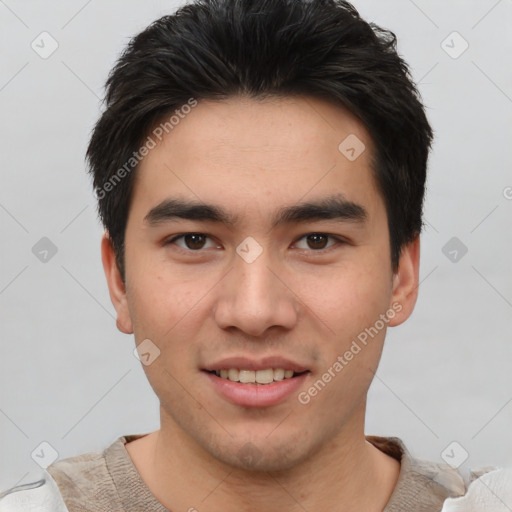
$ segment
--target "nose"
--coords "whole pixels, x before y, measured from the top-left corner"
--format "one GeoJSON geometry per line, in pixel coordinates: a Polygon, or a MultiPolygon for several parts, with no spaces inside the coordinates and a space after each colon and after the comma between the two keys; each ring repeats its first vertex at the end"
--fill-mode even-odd
{"type": "Polygon", "coordinates": [[[299,308],[299,303],[290,286],[289,277],[278,264],[271,262],[267,252],[263,251],[254,261],[249,262],[237,255],[234,260],[233,268],[229,271],[223,280],[220,293],[214,311],[215,319],[219,327],[225,329],[236,328],[248,335],[257,337],[263,335],[268,329],[280,327],[289,330],[293,328],[297,323],[299,308]]]}

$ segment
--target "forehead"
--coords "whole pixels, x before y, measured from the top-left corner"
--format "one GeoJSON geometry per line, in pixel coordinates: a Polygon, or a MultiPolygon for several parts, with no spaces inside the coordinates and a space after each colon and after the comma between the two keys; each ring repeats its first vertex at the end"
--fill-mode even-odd
{"type": "Polygon", "coordinates": [[[371,166],[373,143],[364,125],[344,107],[312,97],[276,97],[261,99],[242,97],[232,97],[222,101],[201,101],[168,130],[140,163],[136,175],[133,202],[143,201],[149,206],[177,194],[190,198],[219,203],[230,202],[246,209],[259,202],[272,205],[313,199],[337,192],[344,194],[349,200],[364,201],[372,214],[372,203],[379,200],[371,166]]]}

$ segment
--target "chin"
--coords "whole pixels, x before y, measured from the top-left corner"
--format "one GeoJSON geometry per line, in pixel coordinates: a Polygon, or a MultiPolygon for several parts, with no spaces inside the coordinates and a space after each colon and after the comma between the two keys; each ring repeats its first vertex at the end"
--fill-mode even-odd
{"type": "Polygon", "coordinates": [[[250,440],[235,442],[231,439],[223,446],[208,447],[209,454],[221,462],[229,466],[252,472],[280,472],[289,470],[295,467],[308,458],[313,450],[306,450],[306,446],[304,440],[297,442],[291,441],[289,437],[281,442],[276,439],[273,444],[266,438],[250,441],[250,440]]]}

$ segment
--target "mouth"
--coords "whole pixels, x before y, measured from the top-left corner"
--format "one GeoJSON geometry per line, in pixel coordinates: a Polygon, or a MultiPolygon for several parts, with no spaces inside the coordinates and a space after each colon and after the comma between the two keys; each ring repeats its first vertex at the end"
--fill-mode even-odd
{"type": "Polygon", "coordinates": [[[208,380],[208,383],[216,395],[229,403],[246,408],[256,408],[271,407],[298,397],[301,388],[305,388],[308,379],[311,374],[310,370],[298,371],[280,368],[272,368],[257,370],[251,370],[236,368],[227,368],[215,370],[201,370],[208,380]]]}
{"type": "Polygon", "coordinates": [[[281,368],[271,368],[259,370],[255,370],[232,368],[227,369],[213,370],[205,370],[206,372],[226,380],[243,384],[253,384],[265,386],[273,383],[295,378],[305,373],[308,373],[308,370],[297,372],[292,370],[281,368]]]}

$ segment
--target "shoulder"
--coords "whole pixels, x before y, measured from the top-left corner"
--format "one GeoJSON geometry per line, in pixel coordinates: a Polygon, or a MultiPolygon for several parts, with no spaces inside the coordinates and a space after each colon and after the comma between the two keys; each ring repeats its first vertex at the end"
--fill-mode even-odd
{"type": "Polygon", "coordinates": [[[385,508],[385,512],[400,512],[404,510],[414,510],[415,512],[440,511],[445,500],[452,497],[458,497],[464,495],[466,488],[463,477],[457,470],[446,464],[420,459],[412,456],[402,441],[397,437],[388,437],[366,436],[368,441],[385,453],[400,461],[400,472],[393,492],[385,508]]]}
{"type": "Polygon", "coordinates": [[[122,510],[114,481],[109,470],[109,459],[115,464],[116,454],[122,452],[126,439],[133,436],[125,436],[119,438],[103,451],[95,451],[60,460],[50,465],[47,469],[42,471],[38,481],[13,488],[6,491],[0,495],[0,512],[84,512],[102,510],[122,510]]]}
{"type": "Polygon", "coordinates": [[[52,476],[56,483],[70,512],[86,510],[103,510],[105,506],[112,507],[118,507],[121,511],[117,490],[108,466],[109,453],[123,447],[125,438],[121,437],[103,451],[95,451],[68,458],[55,462],[47,468],[48,473],[52,476]]]}
{"type": "Polygon", "coordinates": [[[399,438],[395,437],[387,437],[367,436],[367,440],[383,451],[401,462],[401,469],[395,489],[386,507],[384,512],[396,512],[404,510],[454,512],[512,512],[512,468],[502,468],[488,467],[471,471],[468,476],[464,476],[461,472],[447,464],[420,459],[413,457],[399,438]]]}
{"type": "Polygon", "coordinates": [[[38,481],[14,487],[0,494],[0,512],[68,512],[59,489],[55,481],[47,471],[43,471],[38,481]]]}
{"type": "Polygon", "coordinates": [[[424,483],[428,481],[444,488],[448,496],[459,496],[463,494],[465,490],[465,485],[463,477],[460,472],[447,464],[435,462],[414,457],[409,451],[402,440],[397,437],[388,437],[366,436],[366,439],[382,451],[400,461],[401,467],[398,484],[403,484],[412,485],[416,482],[424,483]]]}
{"type": "Polygon", "coordinates": [[[79,506],[86,500],[89,501],[94,500],[102,487],[108,487],[111,479],[106,464],[104,454],[100,452],[91,452],[58,461],[49,466],[47,470],[55,480],[65,500],[68,505],[79,506]]]}
{"type": "Polygon", "coordinates": [[[468,488],[464,496],[457,498],[446,499],[441,512],[510,512],[512,509],[512,467],[505,468],[484,468],[471,474],[468,488]]]}

